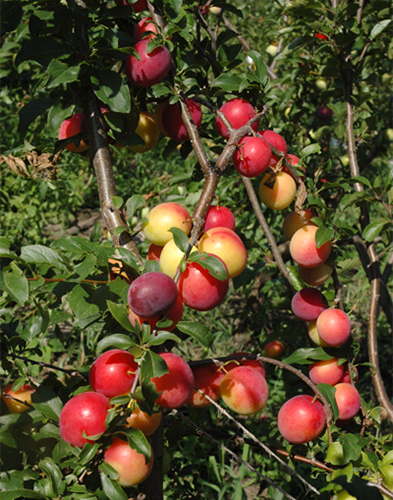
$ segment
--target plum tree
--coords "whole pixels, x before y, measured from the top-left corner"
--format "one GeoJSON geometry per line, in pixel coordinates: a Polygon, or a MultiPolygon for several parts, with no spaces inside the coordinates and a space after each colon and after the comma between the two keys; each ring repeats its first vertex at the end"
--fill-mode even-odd
{"type": "Polygon", "coordinates": [[[312,225],[308,225],[298,230],[293,236],[290,242],[290,251],[292,259],[301,266],[308,268],[312,268],[322,265],[328,258],[331,251],[331,245],[330,241],[326,241],[319,248],[316,243],[316,233],[319,227],[312,225]]]}
{"type": "MultiPolygon", "coordinates": [[[[162,126],[166,134],[174,140],[180,143],[188,140],[189,138],[188,132],[182,118],[179,103],[171,104],[168,101],[163,108],[161,114],[162,119],[161,120],[162,126]]],[[[200,105],[195,101],[191,99],[186,99],[186,104],[189,110],[193,122],[198,129],[201,125],[203,116],[200,105]]]]}
{"type": "Polygon", "coordinates": [[[235,217],[233,213],[230,209],[226,207],[221,205],[217,206],[211,206],[208,211],[206,215],[204,227],[205,232],[212,228],[221,227],[226,227],[234,231],[236,225],[235,221],[235,217]]]}
{"type": "Polygon", "coordinates": [[[322,312],[318,317],[316,324],[318,334],[325,343],[330,346],[337,347],[342,345],[347,342],[351,334],[351,323],[350,319],[346,313],[340,309],[330,308],[322,312]]]}
{"type": "MultiPolygon", "coordinates": [[[[219,400],[221,396],[220,389],[220,383],[224,375],[223,371],[214,363],[208,363],[203,365],[192,367],[195,383],[195,387],[201,390],[205,394],[215,401],[219,400]]],[[[187,403],[191,406],[197,408],[203,408],[210,405],[211,403],[206,397],[197,390],[195,388],[187,403]]]]}
{"type": "Polygon", "coordinates": [[[328,303],[324,295],[317,288],[305,288],[298,291],[293,297],[291,303],[291,308],[296,317],[305,321],[316,321],[320,314],[328,307],[328,303]]]}
{"type": "Polygon", "coordinates": [[[256,177],[264,172],[268,168],[271,155],[271,149],[269,143],[261,137],[246,136],[240,141],[232,159],[235,169],[242,175],[249,178],[256,177]]]}
{"type": "Polygon", "coordinates": [[[138,368],[138,364],[136,363],[132,354],[124,350],[118,349],[113,349],[103,354],[97,358],[91,367],[89,373],[89,382],[93,390],[104,395],[109,398],[126,394],[130,391],[135,379],[135,374],[138,368]]]}
{"type": "Polygon", "coordinates": [[[345,383],[339,383],[334,386],[336,390],[335,394],[335,398],[339,411],[339,421],[346,421],[352,419],[359,411],[361,404],[361,399],[358,391],[353,385],[345,383]]]}
{"type": "MultiPolygon", "coordinates": [[[[256,113],[254,108],[250,102],[244,99],[239,98],[235,98],[226,102],[220,109],[221,111],[234,129],[239,129],[255,116],[256,113]]],[[[229,133],[226,126],[219,116],[216,119],[216,128],[218,133],[225,139],[229,139],[229,133]]],[[[253,130],[257,130],[259,124],[259,120],[252,124],[253,130]]]]}
{"type": "MultiPolygon", "coordinates": [[[[204,267],[198,262],[187,262],[186,268],[180,276],[178,284],[179,293],[185,305],[198,311],[208,311],[214,309],[224,301],[228,292],[229,286],[229,278],[227,272],[227,278],[223,280],[211,274],[210,270],[204,267]]],[[[221,259],[219,257],[211,256],[217,259],[221,259]]]]}
{"type": "Polygon", "coordinates": [[[216,227],[210,229],[204,233],[199,243],[199,250],[219,257],[225,264],[227,268],[229,278],[233,278],[241,274],[245,268],[247,263],[247,251],[240,237],[235,232],[228,228],[224,227],[216,227]]]}
{"type": "Polygon", "coordinates": [[[11,382],[5,386],[2,390],[2,399],[6,404],[10,413],[14,414],[18,414],[23,412],[29,409],[28,405],[32,405],[31,396],[35,391],[35,388],[29,384],[24,384],[18,389],[14,391],[12,389],[13,383],[11,382]]]}
{"type": "Polygon", "coordinates": [[[291,204],[295,197],[296,191],[296,183],[292,177],[284,172],[281,171],[276,174],[266,174],[262,179],[259,185],[258,193],[261,200],[268,208],[275,210],[282,210],[286,208],[291,204]]]}
{"type": "Polygon", "coordinates": [[[318,361],[312,364],[309,368],[309,376],[312,381],[316,384],[323,383],[331,385],[335,385],[340,382],[344,374],[344,365],[338,365],[338,358],[330,358],[332,359],[318,361]]]}
{"type": "Polygon", "coordinates": [[[64,406],[60,413],[59,424],[60,434],[63,440],[70,443],[73,446],[77,446],[81,448],[87,443],[91,443],[105,432],[106,428],[105,422],[110,405],[108,398],[102,394],[94,392],[85,392],[72,397],[64,406]]]}
{"type": "Polygon", "coordinates": [[[153,464],[153,456],[152,451],[150,460],[146,462],[146,457],[130,446],[129,443],[115,436],[111,445],[105,450],[104,457],[104,461],[113,467],[119,474],[118,481],[121,486],[128,487],[137,485],[144,481],[150,474],[153,464]]]}
{"type": "Polygon", "coordinates": [[[186,208],[182,207],[180,204],[172,202],[167,202],[158,205],[151,209],[147,215],[148,221],[143,223],[143,233],[150,242],[158,246],[163,246],[173,238],[173,234],[168,230],[174,227],[182,230],[187,235],[191,229],[191,218],[189,213],[186,208]]]}
{"type": "Polygon", "coordinates": [[[125,71],[128,78],[133,84],[144,87],[150,87],[155,84],[161,82],[169,72],[171,63],[171,55],[168,49],[162,45],[155,48],[149,53],[148,48],[149,40],[144,39],[136,43],[134,47],[138,55],[139,60],[131,54],[126,58],[125,71]]]}
{"type": "Polygon", "coordinates": [[[279,431],[284,438],[291,443],[296,444],[302,444],[313,440],[319,436],[325,427],[326,421],[326,415],[324,407],[318,400],[314,400],[312,396],[306,395],[298,395],[286,401],[280,409],[277,418],[277,423],[279,431]]]}
{"type": "Polygon", "coordinates": [[[268,386],[265,377],[257,370],[251,366],[241,365],[229,370],[222,379],[220,383],[220,391],[221,397],[228,407],[238,414],[245,415],[252,415],[259,412],[265,407],[269,393],[268,386]]]}
{"type": "Polygon", "coordinates": [[[164,352],[159,354],[164,360],[167,366],[168,372],[161,376],[152,378],[151,381],[155,386],[157,392],[161,393],[155,403],[164,408],[175,409],[185,405],[190,398],[193,392],[195,383],[193,373],[190,367],[186,361],[178,355],[171,352],[164,352]]]}
{"type": "Polygon", "coordinates": [[[175,282],[170,277],[163,273],[153,271],[142,275],[135,279],[130,286],[128,293],[128,305],[133,312],[141,317],[150,319],[165,314],[175,305],[178,294],[178,290],[175,282]]]}

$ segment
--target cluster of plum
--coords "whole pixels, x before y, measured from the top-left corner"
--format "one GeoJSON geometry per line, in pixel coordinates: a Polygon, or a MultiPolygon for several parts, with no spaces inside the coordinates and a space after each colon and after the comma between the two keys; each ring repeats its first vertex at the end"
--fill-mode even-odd
{"type": "MultiPolygon", "coordinates": [[[[258,360],[247,359],[247,354],[240,353],[233,356],[233,360],[218,364],[211,362],[197,365],[191,368],[187,362],[177,354],[170,352],[163,352],[158,355],[163,359],[168,372],[150,380],[159,396],[154,402],[154,408],[147,411],[142,410],[139,403],[130,397],[130,401],[111,443],[104,453],[104,461],[111,465],[119,474],[119,483],[126,487],[138,484],[148,477],[153,464],[153,456],[151,450],[149,460],[145,460],[145,455],[132,448],[122,434],[121,425],[138,429],[147,436],[153,434],[159,426],[162,418],[162,409],[177,409],[187,404],[196,408],[203,408],[212,403],[205,395],[215,402],[221,397],[229,408],[240,414],[251,415],[261,411],[267,403],[268,391],[263,364],[258,360]]],[[[99,356],[93,364],[89,372],[90,390],[72,397],[64,406],[60,414],[59,425],[62,439],[74,446],[82,447],[87,443],[92,443],[103,435],[107,429],[107,421],[108,411],[112,408],[111,399],[132,393],[139,381],[139,365],[131,352],[119,349],[113,349],[99,356]]]]}

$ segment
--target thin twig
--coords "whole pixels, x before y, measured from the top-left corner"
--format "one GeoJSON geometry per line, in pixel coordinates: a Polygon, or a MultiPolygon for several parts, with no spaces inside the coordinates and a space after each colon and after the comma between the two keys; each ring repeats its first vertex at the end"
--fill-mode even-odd
{"type": "Polygon", "coordinates": [[[18,359],[22,360],[26,362],[57,371],[60,371],[68,374],[72,376],[82,377],[83,379],[88,377],[83,374],[75,370],[66,369],[50,364],[30,359],[24,356],[8,353],[0,352],[0,357],[18,359]]]}
{"type": "Polygon", "coordinates": [[[189,424],[197,430],[199,434],[203,434],[211,441],[217,445],[239,463],[243,465],[256,474],[270,485],[277,489],[287,498],[291,500],[297,500],[282,489],[282,488],[267,477],[262,474],[249,463],[242,459],[231,450],[217,440],[203,429],[196,424],[191,420],[176,410],[173,410],[169,415],[171,416],[178,415],[189,424]]]}

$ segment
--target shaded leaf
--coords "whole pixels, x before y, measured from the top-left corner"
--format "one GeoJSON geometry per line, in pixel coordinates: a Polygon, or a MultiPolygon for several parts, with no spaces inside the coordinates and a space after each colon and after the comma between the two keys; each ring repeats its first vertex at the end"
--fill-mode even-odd
{"type": "Polygon", "coordinates": [[[91,79],[94,87],[94,91],[96,95],[103,103],[107,104],[111,111],[122,113],[129,113],[131,110],[131,98],[128,86],[123,84],[123,80],[120,74],[113,71],[106,70],[102,70],[96,73],[91,79]]]}
{"type": "Polygon", "coordinates": [[[106,495],[108,499],[115,500],[127,500],[128,497],[123,490],[118,482],[114,480],[107,476],[104,472],[100,472],[101,483],[103,490],[106,495]]]}
{"type": "Polygon", "coordinates": [[[316,348],[301,348],[296,350],[289,356],[283,360],[284,363],[289,364],[299,364],[303,365],[306,364],[310,364],[310,362],[332,359],[333,357],[326,352],[323,348],[320,347],[316,348]]]}
{"type": "Polygon", "coordinates": [[[333,413],[333,419],[334,421],[338,418],[339,414],[339,412],[335,398],[335,394],[336,390],[333,386],[327,384],[321,383],[316,385],[320,391],[326,399],[328,402],[330,406],[333,413]]]}
{"type": "Polygon", "coordinates": [[[109,310],[113,317],[117,320],[120,325],[128,331],[133,332],[134,330],[130,322],[128,315],[128,311],[127,307],[123,304],[117,304],[111,301],[107,300],[107,305],[109,310]]]}
{"type": "Polygon", "coordinates": [[[21,108],[19,112],[19,117],[18,132],[22,138],[24,137],[27,131],[30,124],[39,116],[43,114],[56,102],[52,99],[48,98],[39,98],[31,101],[21,108]]]}
{"type": "Polygon", "coordinates": [[[189,245],[189,240],[187,236],[181,229],[174,227],[173,227],[167,231],[171,232],[173,234],[173,238],[176,245],[184,254],[187,252],[189,245]]]}
{"type": "Polygon", "coordinates": [[[55,59],[66,57],[73,53],[73,49],[64,42],[59,40],[52,36],[44,36],[42,37],[33,37],[25,41],[16,57],[15,64],[17,66],[23,62],[29,60],[33,60],[46,67],[55,59]]]}
{"type": "Polygon", "coordinates": [[[208,347],[212,344],[213,340],[213,336],[209,329],[205,326],[195,322],[187,321],[182,321],[177,324],[177,328],[184,333],[195,339],[201,343],[204,347],[208,347]]]}
{"type": "Polygon", "coordinates": [[[135,342],[126,335],[122,334],[113,334],[101,340],[97,345],[97,352],[101,352],[105,350],[110,347],[114,348],[125,349],[125,350],[135,345],[135,342]]]}

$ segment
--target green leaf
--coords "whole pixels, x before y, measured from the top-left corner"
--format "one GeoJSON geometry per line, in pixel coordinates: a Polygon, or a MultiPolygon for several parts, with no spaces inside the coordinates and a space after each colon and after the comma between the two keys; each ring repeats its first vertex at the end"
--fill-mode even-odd
{"type": "Polygon", "coordinates": [[[336,441],[329,445],[326,455],[326,461],[331,464],[334,465],[344,465],[349,462],[345,461],[343,453],[343,449],[341,443],[336,441]]]}
{"type": "Polygon", "coordinates": [[[47,88],[51,88],[56,87],[63,83],[70,83],[78,80],[80,71],[80,66],[71,66],[71,67],[67,64],[53,59],[48,67],[48,72],[51,78],[50,82],[48,83],[47,88]]]}
{"type": "Polygon", "coordinates": [[[1,494],[1,499],[4,500],[25,499],[29,498],[38,499],[42,499],[46,500],[47,496],[40,493],[36,491],[25,489],[14,489],[16,490],[11,490],[3,491],[1,494]]]}
{"type": "Polygon", "coordinates": [[[391,18],[386,20],[381,21],[375,25],[371,31],[370,35],[370,39],[373,40],[386,29],[391,22],[391,18]]]}
{"type": "Polygon", "coordinates": [[[63,480],[63,476],[59,468],[53,460],[49,457],[46,457],[38,463],[38,466],[50,480],[51,484],[55,497],[57,497],[63,493],[65,489],[66,484],[63,480]]]}
{"type": "Polygon", "coordinates": [[[153,351],[148,350],[143,358],[141,365],[141,381],[149,381],[155,377],[159,377],[169,372],[164,359],[153,351]]]}
{"type": "Polygon", "coordinates": [[[172,228],[168,230],[173,234],[173,238],[176,245],[184,254],[187,252],[189,245],[189,240],[185,233],[180,229],[175,227],[172,227],[172,228]]]}
{"type": "Polygon", "coordinates": [[[33,60],[46,67],[55,59],[69,56],[73,53],[73,49],[64,42],[59,40],[52,36],[45,36],[41,37],[33,37],[25,41],[16,57],[15,63],[16,67],[24,61],[33,60]]]}
{"type": "Polygon", "coordinates": [[[128,316],[128,312],[127,307],[123,304],[117,304],[111,301],[107,300],[108,309],[112,315],[118,322],[125,329],[130,332],[134,332],[134,329],[131,324],[128,316]]]}
{"type": "Polygon", "coordinates": [[[58,253],[50,248],[46,247],[42,245],[30,245],[22,247],[20,258],[27,263],[38,264],[45,264],[65,270],[66,267],[62,259],[58,253]]]}
{"type": "Polygon", "coordinates": [[[97,348],[97,352],[101,352],[105,350],[109,347],[123,349],[128,349],[135,345],[135,342],[126,335],[122,334],[113,334],[103,339],[98,343],[97,348]]]}
{"type": "Polygon", "coordinates": [[[48,98],[39,98],[31,101],[21,108],[19,112],[19,117],[18,132],[21,137],[24,137],[27,131],[30,124],[39,116],[43,114],[56,102],[52,99],[48,98]]]}
{"type": "Polygon", "coordinates": [[[127,500],[128,497],[123,490],[117,481],[113,480],[104,473],[100,472],[101,483],[104,492],[107,498],[113,500],[127,500]]]}
{"type": "Polygon", "coordinates": [[[321,248],[322,245],[328,241],[332,240],[334,236],[334,231],[332,228],[328,228],[324,226],[320,226],[316,232],[315,235],[315,240],[317,248],[321,248]]]}
{"type": "Polygon", "coordinates": [[[136,449],[140,453],[144,455],[146,459],[146,462],[150,461],[151,455],[151,446],[148,440],[144,434],[138,429],[129,428],[125,431],[126,433],[128,442],[131,448],[136,449]]]}
{"type": "Polygon", "coordinates": [[[39,411],[44,416],[58,422],[61,411],[63,407],[63,404],[60,398],[51,390],[40,384],[32,395],[32,403],[35,409],[39,411]]]}
{"type": "Polygon", "coordinates": [[[380,465],[388,465],[393,464],[393,450],[390,450],[382,459],[380,463],[382,464],[380,465]]]}
{"type": "Polygon", "coordinates": [[[360,457],[361,453],[363,447],[369,444],[368,438],[362,437],[359,435],[346,433],[339,436],[339,442],[341,443],[343,451],[343,456],[346,464],[350,461],[356,461],[360,457]]]}
{"type": "Polygon", "coordinates": [[[133,217],[137,209],[143,206],[144,206],[145,202],[143,196],[141,195],[134,195],[126,201],[126,210],[129,218],[133,217]]]}
{"type": "Polygon", "coordinates": [[[307,146],[300,151],[300,157],[303,158],[312,154],[320,154],[321,152],[321,148],[319,144],[311,144],[307,146]]]}
{"type": "Polygon", "coordinates": [[[321,346],[317,348],[301,348],[296,350],[289,356],[283,360],[284,363],[289,364],[302,364],[300,365],[310,364],[310,362],[332,359],[333,357],[326,352],[321,346]]]}
{"type": "Polygon", "coordinates": [[[176,325],[179,330],[200,342],[204,347],[210,347],[214,339],[212,334],[209,329],[205,326],[195,322],[187,321],[181,321],[176,325]]]}
{"type": "Polygon", "coordinates": [[[79,464],[84,465],[86,465],[94,459],[101,445],[100,443],[86,443],[81,451],[80,455],[79,456],[79,464]]]}
{"type": "Polygon", "coordinates": [[[91,79],[94,87],[94,91],[96,95],[103,103],[107,104],[111,111],[122,113],[129,113],[131,110],[131,98],[129,89],[127,85],[124,85],[123,80],[120,74],[113,71],[105,70],[99,70],[91,79]]]}
{"type": "Polygon", "coordinates": [[[120,209],[122,206],[124,202],[123,198],[119,196],[113,196],[112,199],[113,204],[116,209],[120,209]]]}
{"type": "Polygon", "coordinates": [[[10,258],[12,259],[17,258],[17,254],[15,252],[11,251],[10,250],[10,245],[12,244],[12,240],[8,239],[4,237],[0,237],[0,257],[6,258],[10,258]]]}
{"type": "Polygon", "coordinates": [[[221,281],[224,281],[228,279],[228,274],[227,269],[225,265],[221,260],[214,256],[206,253],[201,253],[195,252],[190,255],[189,260],[192,262],[198,262],[199,265],[209,271],[211,275],[221,281]]]}
{"type": "Polygon", "coordinates": [[[335,394],[336,390],[333,386],[327,384],[321,383],[316,385],[320,391],[326,399],[328,402],[330,406],[333,413],[333,417],[334,421],[338,418],[339,414],[339,412],[335,398],[335,394]]]}
{"type": "Polygon", "coordinates": [[[15,30],[18,26],[21,20],[23,14],[22,3],[18,1],[3,1],[1,4],[1,36],[7,32],[15,30]]]}
{"type": "Polygon", "coordinates": [[[269,80],[269,76],[267,70],[267,68],[264,62],[260,53],[254,50],[249,50],[251,51],[248,51],[247,55],[251,57],[256,66],[256,72],[255,74],[259,83],[263,86],[265,86],[269,80]]]}
{"type": "Polygon", "coordinates": [[[349,194],[344,195],[340,203],[340,208],[344,209],[350,206],[362,206],[376,201],[376,199],[370,194],[365,191],[356,192],[349,194]]]}
{"type": "Polygon", "coordinates": [[[84,279],[88,276],[93,273],[97,260],[96,256],[92,255],[93,254],[88,254],[82,262],[78,264],[74,267],[74,271],[78,276],[80,280],[84,279]]]}
{"type": "Polygon", "coordinates": [[[227,92],[236,91],[238,90],[242,82],[242,78],[238,76],[232,74],[232,75],[225,73],[226,74],[223,73],[217,78],[216,79],[212,84],[213,87],[217,87],[227,92]]]}
{"type": "Polygon", "coordinates": [[[147,338],[147,343],[152,346],[162,345],[165,341],[170,340],[172,340],[180,344],[181,340],[179,337],[172,333],[165,331],[158,331],[156,334],[150,335],[148,339],[147,338]]]}
{"type": "Polygon", "coordinates": [[[182,4],[182,0],[165,0],[165,4],[169,5],[174,11],[177,14],[179,14],[181,10],[182,4]]]}
{"type": "Polygon", "coordinates": [[[21,270],[13,263],[11,272],[8,271],[0,272],[0,289],[8,293],[11,298],[21,306],[25,304],[28,299],[29,293],[29,287],[27,279],[24,275],[23,277],[21,270]]]}
{"type": "Polygon", "coordinates": [[[377,218],[366,227],[363,232],[363,238],[368,242],[372,242],[381,232],[385,227],[387,227],[392,224],[392,221],[387,219],[377,218]]]}

